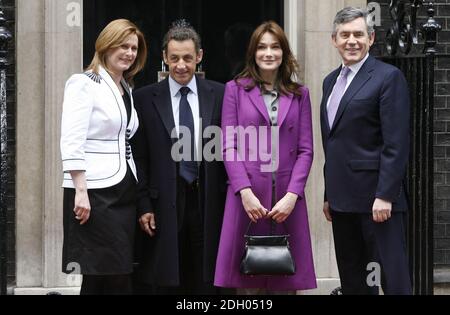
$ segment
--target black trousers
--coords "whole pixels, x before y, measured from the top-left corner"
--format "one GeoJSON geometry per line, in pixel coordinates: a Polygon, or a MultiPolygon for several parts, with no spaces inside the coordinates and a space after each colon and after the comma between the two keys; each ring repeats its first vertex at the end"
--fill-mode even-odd
{"type": "Polygon", "coordinates": [[[408,262],[406,254],[405,213],[393,213],[390,219],[383,223],[377,223],[373,221],[372,214],[345,213],[332,211],[332,223],[336,255],[343,295],[357,295],[361,294],[370,295],[378,294],[380,287],[372,286],[377,280],[377,270],[379,270],[380,283],[385,295],[407,295],[412,294],[412,290],[408,262]]]}
{"type": "Polygon", "coordinates": [[[178,237],[179,259],[179,271],[180,285],[177,287],[160,287],[156,288],[156,294],[179,295],[211,295],[219,293],[219,289],[213,286],[213,283],[204,283],[204,261],[203,257],[204,247],[203,215],[199,203],[199,196],[198,183],[188,184],[183,180],[179,178],[178,185],[178,198],[177,202],[178,216],[178,237]]]}

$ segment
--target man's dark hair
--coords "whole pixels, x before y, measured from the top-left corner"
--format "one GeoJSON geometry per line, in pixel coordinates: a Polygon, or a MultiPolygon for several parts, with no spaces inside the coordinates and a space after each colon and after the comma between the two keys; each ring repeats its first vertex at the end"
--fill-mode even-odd
{"type": "Polygon", "coordinates": [[[197,54],[201,48],[201,39],[199,35],[191,25],[184,19],[180,19],[173,22],[169,30],[165,35],[163,41],[162,49],[167,52],[168,43],[172,40],[178,41],[193,40],[197,54]]]}

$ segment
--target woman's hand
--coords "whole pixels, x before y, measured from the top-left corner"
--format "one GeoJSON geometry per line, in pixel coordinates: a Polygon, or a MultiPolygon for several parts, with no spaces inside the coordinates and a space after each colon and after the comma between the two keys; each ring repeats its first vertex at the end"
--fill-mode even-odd
{"type": "Polygon", "coordinates": [[[83,225],[89,220],[91,208],[88,193],[87,185],[86,176],[84,171],[72,171],[70,172],[72,179],[73,183],[76,190],[74,204],[74,208],[73,210],[76,216],[76,220],[80,220],[80,225],[83,225]]]}
{"type": "Polygon", "coordinates": [[[80,221],[80,225],[83,225],[89,220],[91,208],[88,194],[87,190],[84,189],[80,190],[76,189],[75,200],[75,206],[73,211],[74,211],[76,215],[76,219],[80,221]]]}
{"type": "Polygon", "coordinates": [[[262,205],[257,197],[255,196],[250,188],[246,188],[240,191],[243,206],[247,214],[252,222],[256,223],[258,219],[261,219],[266,217],[268,212],[268,210],[262,206],[262,205]]]}
{"type": "Polygon", "coordinates": [[[278,201],[271,211],[268,213],[268,217],[274,219],[277,223],[281,223],[285,221],[294,209],[296,202],[298,198],[298,195],[288,192],[282,199],[278,201]]]}

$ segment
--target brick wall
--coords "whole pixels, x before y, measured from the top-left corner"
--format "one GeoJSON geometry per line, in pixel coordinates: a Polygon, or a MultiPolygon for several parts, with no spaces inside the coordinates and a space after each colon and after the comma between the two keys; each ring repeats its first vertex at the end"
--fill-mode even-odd
{"type": "MultiPolygon", "coordinates": [[[[435,144],[434,148],[435,152],[435,189],[434,246],[434,259],[436,267],[450,267],[450,57],[442,56],[438,56],[436,64],[435,79],[436,94],[435,101],[435,144]]],[[[442,25],[442,30],[438,36],[438,43],[436,47],[439,54],[450,54],[450,0],[435,0],[435,19],[442,25]]],[[[386,55],[384,41],[386,32],[393,23],[389,14],[389,0],[379,0],[381,7],[381,26],[376,28],[376,42],[371,52],[373,55],[386,55]]],[[[420,10],[418,18],[418,25],[422,25],[426,20],[426,10],[423,6],[420,10]]],[[[423,45],[416,45],[409,55],[418,55],[422,54],[423,45]]],[[[423,42],[423,38],[419,39],[423,42]]]]}
{"type": "MultiPolygon", "coordinates": [[[[435,215],[435,227],[434,231],[435,241],[435,266],[450,267],[450,56],[448,57],[439,57],[437,62],[435,75],[436,87],[435,110],[435,215]]],[[[442,26],[442,30],[438,36],[438,48],[440,53],[450,53],[450,1],[441,0],[437,0],[436,18],[442,26]]]]}

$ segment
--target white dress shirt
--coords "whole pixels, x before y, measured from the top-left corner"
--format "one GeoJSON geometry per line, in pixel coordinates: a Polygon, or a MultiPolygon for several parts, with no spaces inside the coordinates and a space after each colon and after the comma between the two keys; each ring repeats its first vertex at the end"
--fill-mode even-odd
{"type": "MultiPolygon", "coordinates": [[[[194,122],[195,144],[196,152],[198,152],[199,142],[200,116],[199,103],[197,85],[195,75],[190,82],[186,85],[190,90],[190,91],[187,97],[192,113],[194,122]]],[[[169,84],[172,106],[173,113],[176,131],[179,137],[179,108],[181,97],[180,88],[184,87],[169,76],[169,84]]]]}

